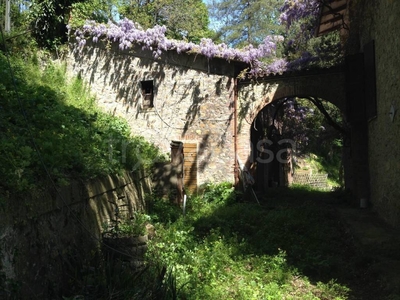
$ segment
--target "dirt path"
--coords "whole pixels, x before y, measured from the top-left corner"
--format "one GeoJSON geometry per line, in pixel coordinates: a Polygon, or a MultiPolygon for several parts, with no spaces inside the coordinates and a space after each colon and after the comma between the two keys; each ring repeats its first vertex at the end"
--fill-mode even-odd
{"type": "MultiPolygon", "coordinates": [[[[337,220],[338,228],[342,233],[344,249],[342,251],[347,254],[347,258],[348,265],[355,268],[355,277],[345,282],[352,291],[349,299],[354,300],[400,300],[400,233],[384,222],[373,210],[368,208],[364,209],[350,205],[352,201],[348,199],[348,196],[341,193],[329,193],[315,191],[303,192],[295,192],[295,196],[283,197],[278,187],[277,191],[271,190],[264,194],[260,194],[260,199],[273,208],[278,205],[282,205],[282,200],[287,201],[287,206],[300,205],[305,202],[315,202],[320,208],[329,212],[332,217],[337,220]]],[[[338,268],[349,269],[347,266],[337,266],[338,268]]]]}
{"type": "MultiPolygon", "coordinates": [[[[360,263],[362,268],[366,267],[367,273],[363,275],[369,277],[359,281],[363,281],[369,286],[365,286],[364,299],[400,299],[400,237],[398,232],[382,221],[376,213],[369,209],[363,209],[357,208],[344,204],[333,204],[334,209],[337,211],[339,216],[347,226],[350,234],[354,237],[354,241],[360,250],[360,263]]],[[[361,291],[364,288],[360,287],[361,291]]]]}

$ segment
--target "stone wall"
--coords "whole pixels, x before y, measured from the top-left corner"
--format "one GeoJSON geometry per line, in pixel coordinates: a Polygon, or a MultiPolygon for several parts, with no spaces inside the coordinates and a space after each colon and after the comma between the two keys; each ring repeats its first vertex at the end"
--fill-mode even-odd
{"type": "Polygon", "coordinates": [[[171,140],[176,140],[185,143],[197,143],[197,175],[199,185],[209,181],[234,181],[234,140],[233,136],[234,98],[234,76],[238,66],[218,58],[209,60],[200,55],[178,54],[173,51],[166,52],[158,59],[153,59],[152,53],[137,47],[121,52],[116,45],[108,45],[100,43],[88,45],[80,52],[71,43],[71,51],[67,59],[69,72],[82,78],[89,83],[91,90],[96,96],[98,104],[105,110],[115,115],[124,117],[130,124],[133,134],[141,135],[158,146],[165,152],[169,152],[171,140]],[[144,109],[141,81],[152,81],[154,85],[153,107],[144,109]]]}
{"type": "Polygon", "coordinates": [[[99,257],[99,251],[102,225],[115,217],[115,206],[110,202],[114,202],[124,209],[123,214],[130,215],[135,211],[143,209],[146,205],[144,195],[150,193],[150,180],[142,174],[127,172],[119,176],[111,176],[86,182],[74,182],[70,185],[59,189],[57,193],[51,185],[46,191],[26,196],[22,199],[15,197],[10,197],[3,208],[0,226],[0,299],[8,299],[33,299],[59,299],[61,295],[68,296],[73,288],[77,290],[82,290],[82,286],[95,272],[94,268],[100,268],[101,261],[99,257]]]}
{"type": "MultiPolygon", "coordinates": [[[[134,134],[142,135],[166,152],[170,151],[171,140],[197,144],[197,175],[198,185],[208,182],[234,181],[235,147],[234,127],[235,107],[235,76],[246,66],[220,59],[207,59],[201,55],[181,54],[171,51],[165,53],[158,59],[153,59],[150,51],[144,51],[139,47],[121,51],[116,46],[99,43],[94,45],[90,43],[80,52],[72,43],[68,61],[70,74],[80,76],[89,83],[92,92],[96,95],[98,104],[105,110],[128,120],[134,134]],[[141,91],[141,82],[151,80],[154,84],[154,104],[152,108],[143,109],[143,97],[141,91]]],[[[236,151],[241,162],[248,164],[251,152],[250,131],[253,121],[260,110],[274,100],[292,96],[310,96],[319,97],[335,104],[341,109],[345,107],[344,72],[340,68],[316,72],[305,72],[280,76],[270,76],[251,82],[241,81],[238,86],[236,151]]]]}
{"type": "Polygon", "coordinates": [[[295,172],[293,176],[293,179],[292,184],[304,185],[323,190],[327,190],[329,189],[328,180],[327,182],[328,174],[320,174],[322,173],[313,174],[302,172],[295,172]]]}
{"type": "Polygon", "coordinates": [[[390,114],[392,105],[395,111],[400,108],[400,60],[399,56],[400,42],[400,24],[399,20],[400,12],[400,1],[385,0],[379,1],[369,0],[364,2],[352,16],[354,21],[351,25],[351,30],[358,32],[358,47],[355,51],[363,52],[363,46],[372,40],[375,41],[376,94],[377,100],[377,117],[369,120],[368,127],[369,138],[368,143],[370,178],[370,203],[391,225],[400,226],[400,186],[398,182],[400,178],[400,116],[398,112],[394,115],[393,122],[390,114]]]}

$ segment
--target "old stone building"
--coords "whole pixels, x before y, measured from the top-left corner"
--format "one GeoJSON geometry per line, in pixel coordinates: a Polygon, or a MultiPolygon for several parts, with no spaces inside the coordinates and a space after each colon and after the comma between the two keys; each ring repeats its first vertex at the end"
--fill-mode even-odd
{"type": "Polygon", "coordinates": [[[237,62],[231,62],[216,58],[209,60],[202,55],[186,54],[178,54],[174,51],[168,51],[158,59],[154,59],[151,51],[146,51],[137,46],[127,51],[120,51],[116,45],[110,48],[98,42],[95,46],[87,46],[81,51],[76,49],[69,57],[69,68],[71,73],[79,76],[89,83],[92,92],[96,95],[98,103],[101,107],[112,114],[124,117],[129,123],[133,133],[142,136],[162,149],[166,153],[170,152],[171,141],[181,141],[184,147],[186,158],[191,158],[192,163],[186,167],[185,173],[190,175],[191,184],[197,186],[207,182],[234,181],[235,147],[235,88],[237,75],[247,65],[237,62]]]}
{"type": "MultiPolygon", "coordinates": [[[[368,190],[368,199],[375,210],[390,223],[396,226],[400,226],[400,187],[398,183],[400,179],[400,120],[397,111],[400,105],[400,59],[399,55],[400,43],[400,5],[399,1],[388,0],[378,1],[374,0],[358,1],[352,1],[348,2],[349,12],[349,31],[347,55],[353,58],[358,56],[364,62],[359,67],[364,85],[357,91],[360,98],[356,97],[360,114],[357,118],[365,128],[367,135],[367,144],[359,151],[367,155],[367,165],[369,169],[369,182],[362,189],[368,190]]],[[[354,99],[346,99],[350,102],[354,99]]]]}
{"type": "Polygon", "coordinates": [[[351,129],[351,156],[353,174],[349,186],[354,194],[359,200],[363,199],[367,200],[372,208],[376,211],[388,222],[396,227],[400,226],[400,188],[398,184],[400,177],[400,146],[398,138],[400,133],[400,121],[397,113],[400,103],[400,59],[399,55],[400,39],[399,35],[400,25],[398,18],[400,14],[400,1],[388,0],[379,1],[375,0],[333,0],[330,7],[326,7],[322,10],[318,35],[334,30],[340,30],[345,49],[346,61],[346,117],[351,129]]]}
{"type": "Polygon", "coordinates": [[[242,63],[217,59],[208,59],[200,55],[166,52],[158,59],[153,59],[151,52],[142,51],[139,47],[123,51],[100,44],[86,46],[82,52],[76,51],[69,53],[69,69],[72,74],[79,75],[89,83],[101,106],[109,112],[127,119],[134,133],[141,135],[169,153],[171,141],[181,141],[186,149],[185,155],[191,159],[191,164],[185,172],[197,186],[207,182],[237,181],[239,167],[249,166],[252,151],[251,126],[258,113],[267,105],[275,100],[293,96],[314,96],[332,102],[344,112],[350,128],[350,141],[348,145],[345,169],[346,177],[346,188],[352,192],[357,201],[365,200],[389,222],[394,225],[400,225],[400,188],[396,181],[400,178],[399,118],[396,113],[400,104],[400,60],[398,56],[400,24],[400,2],[392,0],[377,1],[335,0],[322,13],[318,34],[340,29],[346,50],[346,64],[344,68],[333,69],[315,73],[305,72],[267,77],[257,82],[237,81],[237,75],[247,66],[242,63]]]}
{"type": "Polygon", "coordinates": [[[240,169],[249,169],[252,162],[252,155],[255,145],[251,139],[251,127],[259,112],[266,106],[274,101],[288,97],[299,96],[313,96],[325,99],[344,109],[345,105],[344,74],[342,69],[333,69],[322,72],[306,72],[267,77],[256,81],[237,80],[237,75],[248,65],[216,58],[208,59],[201,55],[178,54],[171,50],[158,59],[153,58],[151,51],[145,51],[138,47],[125,51],[119,50],[115,45],[111,48],[99,43],[95,45],[89,45],[80,51],[73,44],[68,66],[71,73],[79,76],[89,83],[92,92],[96,95],[98,103],[102,108],[113,114],[124,117],[129,123],[133,133],[143,136],[166,152],[170,151],[171,141],[179,141],[183,143],[185,161],[191,161],[185,164],[185,181],[195,188],[207,182],[238,182],[240,169]]]}

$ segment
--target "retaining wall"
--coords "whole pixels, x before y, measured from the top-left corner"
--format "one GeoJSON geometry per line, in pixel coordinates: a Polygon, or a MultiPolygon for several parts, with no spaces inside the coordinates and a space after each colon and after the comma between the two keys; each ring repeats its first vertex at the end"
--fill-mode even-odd
{"type": "Polygon", "coordinates": [[[115,206],[110,202],[115,202],[126,209],[123,213],[128,215],[137,210],[143,209],[146,205],[144,195],[150,192],[150,179],[142,174],[124,172],[121,176],[111,176],[86,182],[74,182],[68,186],[61,188],[57,193],[51,185],[46,191],[29,195],[25,198],[11,197],[7,200],[0,222],[0,279],[0,298],[4,299],[11,294],[16,299],[57,299],[62,295],[69,295],[72,286],[79,289],[79,284],[84,284],[82,278],[89,278],[94,272],[93,268],[100,267],[98,252],[103,224],[115,216],[115,206]]]}

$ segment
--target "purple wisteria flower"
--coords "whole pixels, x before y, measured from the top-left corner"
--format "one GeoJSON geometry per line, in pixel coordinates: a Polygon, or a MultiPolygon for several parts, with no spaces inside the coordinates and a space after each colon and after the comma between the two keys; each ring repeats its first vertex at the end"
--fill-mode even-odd
{"type": "MultiPolygon", "coordinates": [[[[203,55],[210,59],[217,57],[225,59],[229,61],[233,60],[245,62],[257,69],[263,65],[258,61],[263,58],[273,57],[275,55],[276,43],[280,42],[284,39],[279,36],[270,36],[265,38],[262,44],[257,47],[250,45],[242,49],[229,48],[226,44],[216,44],[210,39],[203,38],[199,45],[190,42],[168,39],[165,35],[167,28],[163,26],[156,25],[155,27],[145,30],[138,24],[124,17],[118,24],[111,23],[105,24],[96,23],[95,21],[87,21],[83,27],[75,31],[76,39],[80,47],[85,46],[87,38],[91,38],[95,43],[102,39],[118,43],[119,49],[123,50],[131,48],[134,44],[141,45],[143,50],[149,50],[153,52],[154,58],[159,58],[164,51],[174,50],[178,53],[194,53],[203,55]]],[[[272,69],[278,68],[274,64],[272,69]]]]}
{"type": "Polygon", "coordinates": [[[321,0],[285,0],[284,4],[281,9],[280,21],[288,27],[294,22],[304,18],[314,17],[318,14],[321,4],[321,0]]]}

